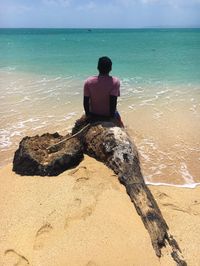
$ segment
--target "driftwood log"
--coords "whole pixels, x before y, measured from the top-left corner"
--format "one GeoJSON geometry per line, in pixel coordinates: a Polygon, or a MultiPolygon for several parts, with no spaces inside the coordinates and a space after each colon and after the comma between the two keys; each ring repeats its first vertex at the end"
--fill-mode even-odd
{"type": "MultiPolygon", "coordinates": [[[[26,138],[21,141],[19,148],[16,152],[13,163],[13,170],[21,174],[32,175],[31,163],[37,161],[37,167],[32,167],[38,170],[33,174],[46,175],[53,175],[58,174],[70,167],[79,163],[83,156],[83,152],[96,159],[104,163],[116,173],[120,181],[126,188],[128,194],[143,222],[150,236],[152,244],[157,256],[161,258],[161,249],[165,246],[169,246],[171,250],[171,255],[174,260],[179,266],[183,266],[187,265],[182,256],[181,251],[176,241],[169,232],[169,229],[151,192],[145,184],[141,170],[137,149],[124,129],[118,127],[112,122],[98,122],[87,127],[88,121],[81,119],[76,122],[71,134],[77,134],[73,143],[73,138],[66,142],[62,142],[63,137],[59,136],[56,143],[61,142],[61,145],[54,145],[52,139],[43,146],[43,151],[45,159],[40,156],[40,160],[35,154],[33,147],[37,146],[36,144],[29,146],[26,138]],[[77,133],[86,126],[87,130],[80,134],[77,133]],[[67,163],[61,158],[65,158],[66,153],[68,157],[67,163]],[[55,167],[54,160],[59,160],[55,167]],[[28,158],[28,169],[25,165],[28,158]],[[49,144],[51,149],[48,151],[49,144]],[[54,151],[52,147],[56,147],[54,151]],[[60,164],[60,171],[58,169],[60,164]],[[24,156],[24,150],[26,151],[24,156]]],[[[35,149],[38,150],[42,149],[41,145],[35,149]]],[[[29,143],[31,142],[29,137],[29,143]]]]}
{"type": "MultiPolygon", "coordinates": [[[[187,265],[185,261],[181,257],[181,251],[175,239],[170,235],[168,226],[162,215],[160,210],[150,190],[146,185],[141,171],[139,157],[136,147],[125,130],[117,126],[112,122],[102,122],[99,124],[93,125],[82,137],[81,141],[84,147],[84,152],[90,156],[104,163],[116,173],[120,181],[126,188],[127,194],[128,194],[143,222],[146,229],[147,229],[151,239],[152,244],[157,256],[161,258],[161,251],[162,247],[169,245],[171,249],[171,255],[179,266],[187,265]]],[[[76,133],[81,127],[85,126],[85,122],[79,119],[71,132],[76,133]]]]}
{"type": "Polygon", "coordinates": [[[52,134],[46,133],[41,136],[27,137],[23,138],[19,145],[19,147],[15,153],[13,161],[13,171],[19,174],[24,175],[55,176],[72,167],[78,165],[83,158],[83,146],[78,138],[70,138],[69,141],[63,142],[61,141],[65,138],[57,133],[52,134]],[[47,150],[49,146],[52,146],[51,153],[47,150]],[[55,145],[60,142],[62,144],[55,145]]]}

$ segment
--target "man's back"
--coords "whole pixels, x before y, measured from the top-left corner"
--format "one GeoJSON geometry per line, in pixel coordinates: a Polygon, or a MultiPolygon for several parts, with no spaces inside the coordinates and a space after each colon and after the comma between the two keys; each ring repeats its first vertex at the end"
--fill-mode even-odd
{"type": "Polygon", "coordinates": [[[90,112],[95,113],[93,114],[108,116],[110,115],[110,96],[116,96],[116,97],[120,96],[120,89],[119,91],[120,86],[120,82],[118,78],[107,75],[101,75],[97,76],[93,76],[87,79],[84,85],[84,96],[86,97],[90,97],[90,112]]]}

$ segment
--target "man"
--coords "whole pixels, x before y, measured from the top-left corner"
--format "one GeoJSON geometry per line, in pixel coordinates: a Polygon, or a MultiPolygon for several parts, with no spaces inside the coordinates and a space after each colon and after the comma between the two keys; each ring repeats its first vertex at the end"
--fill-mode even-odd
{"type": "Polygon", "coordinates": [[[123,126],[119,114],[116,110],[117,104],[117,99],[120,95],[120,82],[118,78],[110,76],[109,74],[112,69],[112,62],[110,58],[106,57],[102,57],[98,59],[98,64],[97,68],[99,72],[99,75],[90,77],[87,79],[84,85],[84,103],[83,103],[86,116],[95,119],[101,119],[108,120],[111,118],[115,118],[121,123],[120,126],[123,126]]]}

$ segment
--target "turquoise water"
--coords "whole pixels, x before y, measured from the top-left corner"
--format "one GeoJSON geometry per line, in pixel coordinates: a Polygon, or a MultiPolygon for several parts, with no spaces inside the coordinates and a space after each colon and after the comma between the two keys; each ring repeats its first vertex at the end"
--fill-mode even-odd
{"type": "Polygon", "coordinates": [[[93,29],[91,30],[83,29],[0,29],[0,68],[10,68],[15,70],[48,75],[72,75],[77,78],[81,79],[89,75],[96,73],[96,63],[99,56],[107,55],[111,57],[113,61],[113,74],[123,78],[130,78],[134,79],[138,82],[155,82],[162,81],[172,83],[200,83],[200,29],[105,29],[93,29]]]}
{"type": "Polygon", "coordinates": [[[118,109],[129,132],[139,150],[143,171],[146,181],[159,184],[164,183],[184,185],[191,187],[200,182],[200,140],[199,136],[200,128],[200,29],[90,29],[0,29],[0,167],[12,161],[13,155],[23,137],[57,131],[63,135],[70,131],[74,123],[83,113],[82,95],[84,78],[97,73],[96,65],[99,57],[105,55],[110,56],[113,62],[113,69],[112,74],[118,76],[121,81],[121,96],[118,101],[118,109]]]}

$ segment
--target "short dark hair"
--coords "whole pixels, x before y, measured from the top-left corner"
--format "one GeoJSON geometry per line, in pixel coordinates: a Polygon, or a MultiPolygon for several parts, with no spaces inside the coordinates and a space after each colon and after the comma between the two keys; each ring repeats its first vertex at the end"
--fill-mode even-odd
{"type": "Polygon", "coordinates": [[[108,74],[112,69],[112,62],[110,58],[106,56],[102,57],[100,57],[98,61],[98,67],[97,67],[101,75],[102,74],[108,74]]]}

